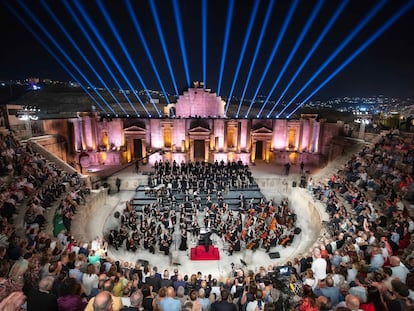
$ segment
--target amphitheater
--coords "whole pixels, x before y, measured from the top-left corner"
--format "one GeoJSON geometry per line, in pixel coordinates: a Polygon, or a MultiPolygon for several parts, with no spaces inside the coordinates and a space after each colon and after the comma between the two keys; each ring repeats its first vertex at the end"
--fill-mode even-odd
{"type": "MultiPolygon", "coordinates": [[[[314,246],[329,238],[321,222],[328,220],[328,216],[322,203],[313,198],[312,194],[306,189],[293,186],[293,182],[298,181],[300,177],[298,166],[292,166],[290,176],[285,176],[283,166],[260,162],[251,167],[252,174],[266,200],[272,199],[277,202],[288,197],[289,205],[298,216],[297,225],[303,230],[294,240],[291,246],[284,248],[278,245],[275,250],[281,254],[279,259],[270,259],[267,253],[260,249],[255,252],[244,249],[228,257],[223,241],[216,236],[212,235],[213,245],[219,248],[221,255],[220,260],[214,261],[191,261],[189,257],[189,251],[178,251],[178,243],[179,237],[175,235],[171,250],[170,256],[165,256],[162,252],[157,252],[153,255],[139,246],[137,253],[129,252],[124,249],[115,250],[111,246],[108,250],[108,256],[113,259],[132,264],[140,260],[148,261],[152,265],[158,267],[159,271],[166,269],[172,270],[176,265],[183,273],[201,271],[205,275],[210,274],[216,277],[226,277],[232,269],[232,263],[242,267],[243,260],[247,265],[246,269],[257,270],[260,266],[281,265],[287,261],[305,254],[314,246]]],[[[144,166],[138,175],[131,166],[126,166],[119,171],[119,167],[112,167],[116,171],[107,181],[110,190],[102,187],[92,191],[92,195],[88,199],[89,203],[75,216],[72,227],[73,235],[80,241],[90,241],[98,237],[102,238],[109,230],[116,227],[119,220],[114,217],[114,213],[125,208],[126,202],[133,198],[137,187],[147,183],[146,171],[152,170],[150,166],[144,166]],[[116,178],[122,179],[121,191],[117,193],[115,183],[116,178]]],[[[307,168],[307,174],[312,177],[315,183],[321,182],[326,184],[332,173],[338,171],[352,154],[367,144],[362,141],[355,140],[355,146],[323,168],[307,168]]],[[[189,248],[196,246],[196,241],[189,239],[189,248]]],[[[99,172],[95,172],[91,179],[99,179],[99,172]]]]}

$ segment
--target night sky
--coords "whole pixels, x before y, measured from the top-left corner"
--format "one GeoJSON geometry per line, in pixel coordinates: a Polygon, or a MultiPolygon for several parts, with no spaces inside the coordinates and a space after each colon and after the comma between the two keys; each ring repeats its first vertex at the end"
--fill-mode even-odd
{"type": "MultiPolygon", "coordinates": [[[[10,7],[25,20],[27,24],[48,46],[74,74],[79,81],[87,86],[85,81],[30,17],[32,13],[49,32],[85,76],[93,85],[102,86],[101,82],[60,29],[40,1],[21,1],[28,9],[23,8],[17,0],[1,1],[0,10],[0,35],[2,43],[0,50],[0,79],[5,80],[32,77],[48,78],[56,80],[74,80],[12,12],[10,7]]],[[[313,96],[314,100],[340,96],[367,96],[383,94],[387,96],[404,97],[414,96],[414,5],[347,66],[313,96]]],[[[351,0],[282,99],[288,102],[307,81],[379,1],[351,0]]],[[[124,1],[102,1],[136,68],[148,89],[162,90],[153,70],[124,1]]],[[[206,86],[217,93],[226,23],[229,2],[221,0],[207,1],[206,86]]],[[[179,3],[190,81],[203,81],[202,0],[186,0],[179,3]]],[[[251,14],[254,10],[255,1],[237,0],[235,3],[220,93],[225,99],[230,95],[251,14]]],[[[318,1],[300,1],[267,73],[258,93],[266,97],[284,66],[294,45],[318,1]]],[[[413,1],[393,1],[385,4],[379,12],[347,45],[298,98],[305,98],[328,76],[404,5],[413,1]]],[[[163,85],[167,92],[174,94],[175,90],[164,55],[150,6],[149,1],[132,1],[134,12],[148,46],[163,85]]],[[[172,2],[168,0],[154,1],[157,9],[177,87],[180,94],[188,87],[172,2]]],[[[292,1],[275,1],[246,91],[245,98],[251,98],[255,92],[292,1]]],[[[277,99],[342,1],[325,1],[310,28],[286,69],[270,98],[277,99]]],[[[111,88],[118,88],[113,79],[64,5],[63,0],[45,1],[104,82],[111,88]]],[[[81,5],[99,32],[130,83],[137,89],[144,88],[104,18],[97,1],[80,1],[81,5]]],[[[232,95],[241,98],[261,30],[271,0],[260,2],[253,24],[251,34],[232,95]]],[[[85,22],[73,1],[67,1],[69,5],[76,14],[104,58],[122,88],[129,88],[127,83],[85,22]]]]}

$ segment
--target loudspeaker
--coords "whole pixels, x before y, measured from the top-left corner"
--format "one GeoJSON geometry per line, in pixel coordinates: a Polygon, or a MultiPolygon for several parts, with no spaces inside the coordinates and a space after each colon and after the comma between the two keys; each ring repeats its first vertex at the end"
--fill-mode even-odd
{"type": "Polygon", "coordinates": [[[301,228],[297,227],[294,229],[294,234],[296,234],[296,235],[301,233],[301,228]]]}
{"type": "Polygon", "coordinates": [[[297,182],[295,181],[292,182],[292,187],[296,187],[297,186],[297,182]]]}
{"type": "Polygon", "coordinates": [[[270,254],[269,252],[269,256],[271,259],[275,259],[280,258],[280,256],[279,252],[271,252],[270,254]]]}

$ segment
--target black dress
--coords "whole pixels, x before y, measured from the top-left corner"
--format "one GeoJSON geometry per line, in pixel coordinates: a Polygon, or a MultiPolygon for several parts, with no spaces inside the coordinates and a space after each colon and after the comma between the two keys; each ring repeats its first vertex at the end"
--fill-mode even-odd
{"type": "Polygon", "coordinates": [[[187,250],[188,246],[187,248],[187,232],[185,231],[181,231],[181,242],[179,248],[179,250],[183,251],[187,250]]]}

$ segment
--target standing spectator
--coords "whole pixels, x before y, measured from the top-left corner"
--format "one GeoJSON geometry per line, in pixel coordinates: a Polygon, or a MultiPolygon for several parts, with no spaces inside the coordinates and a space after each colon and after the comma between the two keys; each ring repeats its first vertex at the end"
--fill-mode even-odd
{"type": "Polygon", "coordinates": [[[320,280],[324,280],[326,277],[326,270],[327,264],[326,260],[321,257],[320,249],[319,248],[315,248],[313,252],[313,255],[314,259],[312,263],[312,271],[314,272],[314,276],[317,282],[320,280]]]}
{"type": "Polygon", "coordinates": [[[161,308],[162,310],[175,311],[181,311],[181,304],[179,300],[175,299],[175,292],[173,287],[168,287],[167,290],[167,295],[160,303],[161,308]]]}
{"type": "Polygon", "coordinates": [[[120,189],[121,181],[119,177],[118,178],[117,176],[116,181],[117,192],[120,192],[120,189]]]}
{"type": "Polygon", "coordinates": [[[237,311],[237,308],[235,304],[228,301],[229,299],[229,291],[226,289],[222,289],[221,292],[221,300],[215,301],[215,302],[211,304],[211,311],[237,311]]]}
{"type": "Polygon", "coordinates": [[[87,305],[87,301],[81,298],[81,293],[82,289],[80,284],[73,278],[67,278],[62,284],[60,288],[60,296],[58,299],[58,305],[59,311],[83,311],[87,305]]]}
{"type": "Polygon", "coordinates": [[[27,296],[27,311],[41,311],[45,310],[52,311],[58,311],[58,305],[56,296],[50,293],[53,285],[54,279],[52,276],[48,276],[40,280],[39,285],[39,289],[37,290],[32,289],[27,296]]]}

